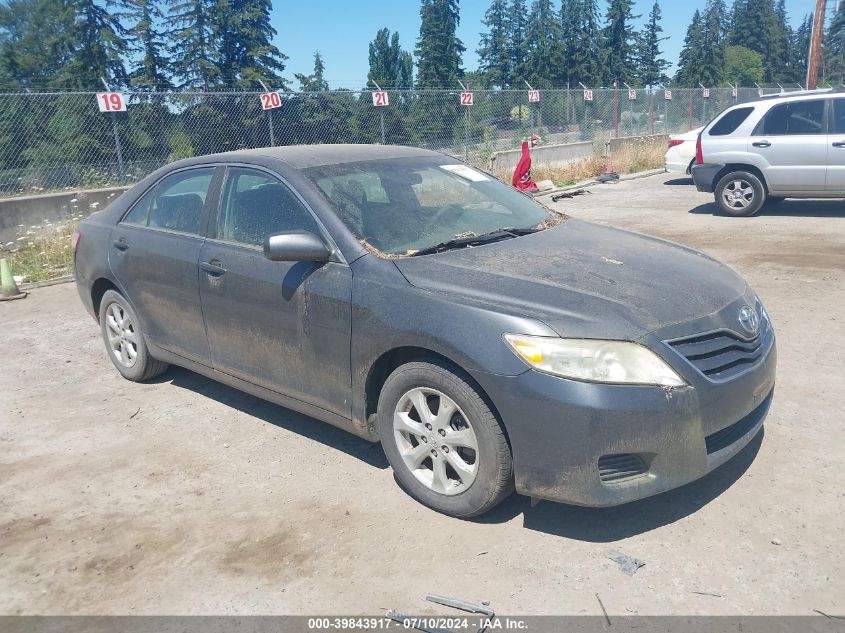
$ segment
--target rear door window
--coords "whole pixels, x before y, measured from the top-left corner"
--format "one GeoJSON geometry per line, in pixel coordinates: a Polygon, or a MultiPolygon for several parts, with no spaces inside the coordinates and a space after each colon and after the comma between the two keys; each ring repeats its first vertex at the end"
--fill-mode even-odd
{"type": "Polygon", "coordinates": [[[214,174],[215,167],[190,169],[170,175],[161,181],[150,209],[147,226],[184,233],[199,235],[202,213],[214,174]]]}
{"type": "Polygon", "coordinates": [[[837,134],[845,134],[845,98],[838,98],[833,100],[833,129],[832,133],[837,134]]]}
{"type": "Polygon", "coordinates": [[[748,117],[754,109],[753,107],[745,107],[732,110],[726,113],[713,125],[709,131],[709,136],[725,136],[733,133],[748,117]]]}
{"type": "Polygon", "coordinates": [[[784,103],[775,106],[769,111],[758,125],[754,133],[757,136],[800,135],[815,135],[824,133],[824,122],[825,100],[796,101],[784,103]]]}

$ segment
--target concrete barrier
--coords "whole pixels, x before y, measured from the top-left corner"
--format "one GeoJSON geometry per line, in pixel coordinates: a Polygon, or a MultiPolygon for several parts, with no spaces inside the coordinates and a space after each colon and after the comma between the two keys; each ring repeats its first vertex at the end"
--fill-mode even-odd
{"type": "MultiPolygon", "coordinates": [[[[531,149],[532,165],[536,166],[540,165],[559,166],[589,158],[595,154],[597,149],[604,153],[603,143],[594,141],[579,142],[538,146],[531,149]]],[[[521,149],[513,149],[495,152],[491,159],[490,171],[510,171],[514,170],[521,156],[521,149]]],[[[655,140],[667,139],[669,135],[654,135],[652,136],[624,137],[607,139],[611,142],[611,152],[615,152],[621,147],[640,139],[655,140]]]]}
{"type": "Polygon", "coordinates": [[[46,222],[57,223],[67,221],[74,217],[84,217],[103,208],[129,187],[114,187],[104,189],[71,191],[0,199],[0,242],[4,243],[14,240],[33,226],[40,227],[46,222]]]}

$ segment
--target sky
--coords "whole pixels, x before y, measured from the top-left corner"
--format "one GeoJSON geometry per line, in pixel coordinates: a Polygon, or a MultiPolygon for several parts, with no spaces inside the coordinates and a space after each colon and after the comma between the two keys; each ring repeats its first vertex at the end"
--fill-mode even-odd
{"type": "MultiPolygon", "coordinates": [[[[310,74],[313,70],[313,55],[315,50],[321,51],[326,67],[325,76],[332,88],[361,88],[365,83],[368,70],[368,45],[379,29],[385,27],[398,32],[402,49],[413,51],[420,29],[419,0],[306,0],[302,2],[276,2],[272,14],[272,23],[278,34],[274,43],[289,57],[283,75],[291,81],[294,88],[299,87],[293,76],[297,73],[310,74]]],[[[659,0],[663,16],[664,35],[670,38],[663,42],[664,58],[675,64],[681,49],[686,31],[695,9],[704,7],[706,0],[659,0]]],[[[460,0],[461,19],[457,34],[467,48],[462,61],[466,70],[476,69],[479,38],[484,26],[480,23],[491,0],[460,0]]],[[[796,27],[813,8],[814,0],[785,0],[792,26],[796,27]]],[[[634,14],[641,14],[638,24],[645,22],[654,0],[636,0],[634,14]]],[[[599,0],[599,9],[603,13],[606,5],[605,0],[599,0]]]]}

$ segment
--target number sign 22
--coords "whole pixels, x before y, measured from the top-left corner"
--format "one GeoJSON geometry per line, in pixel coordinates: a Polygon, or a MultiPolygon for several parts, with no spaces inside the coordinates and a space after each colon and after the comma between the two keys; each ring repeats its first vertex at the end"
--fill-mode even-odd
{"type": "Polygon", "coordinates": [[[106,92],[104,93],[97,93],[96,97],[99,111],[102,112],[106,112],[127,111],[126,102],[124,97],[121,93],[113,92],[106,92]]]}
{"type": "Polygon", "coordinates": [[[469,106],[473,105],[473,92],[460,92],[460,104],[465,106],[469,106]]]}
{"type": "Polygon", "coordinates": [[[268,92],[266,93],[261,93],[260,96],[261,101],[262,109],[265,110],[273,109],[281,107],[281,100],[280,96],[278,92],[268,92]]]}

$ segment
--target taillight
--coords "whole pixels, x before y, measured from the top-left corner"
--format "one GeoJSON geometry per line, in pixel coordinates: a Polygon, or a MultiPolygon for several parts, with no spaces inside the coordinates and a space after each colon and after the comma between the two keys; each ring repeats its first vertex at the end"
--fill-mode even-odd
{"type": "Polygon", "coordinates": [[[74,254],[77,250],[81,239],[81,235],[78,230],[74,230],[71,239],[71,243],[74,254]]]}
{"type": "Polygon", "coordinates": [[[698,135],[696,143],[696,164],[703,164],[704,160],[702,148],[702,142],[701,135],[698,135]]]}
{"type": "Polygon", "coordinates": [[[668,144],[668,148],[670,149],[673,147],[683,144],[686,141],[682,139],[669,139],[668,144]]]}

